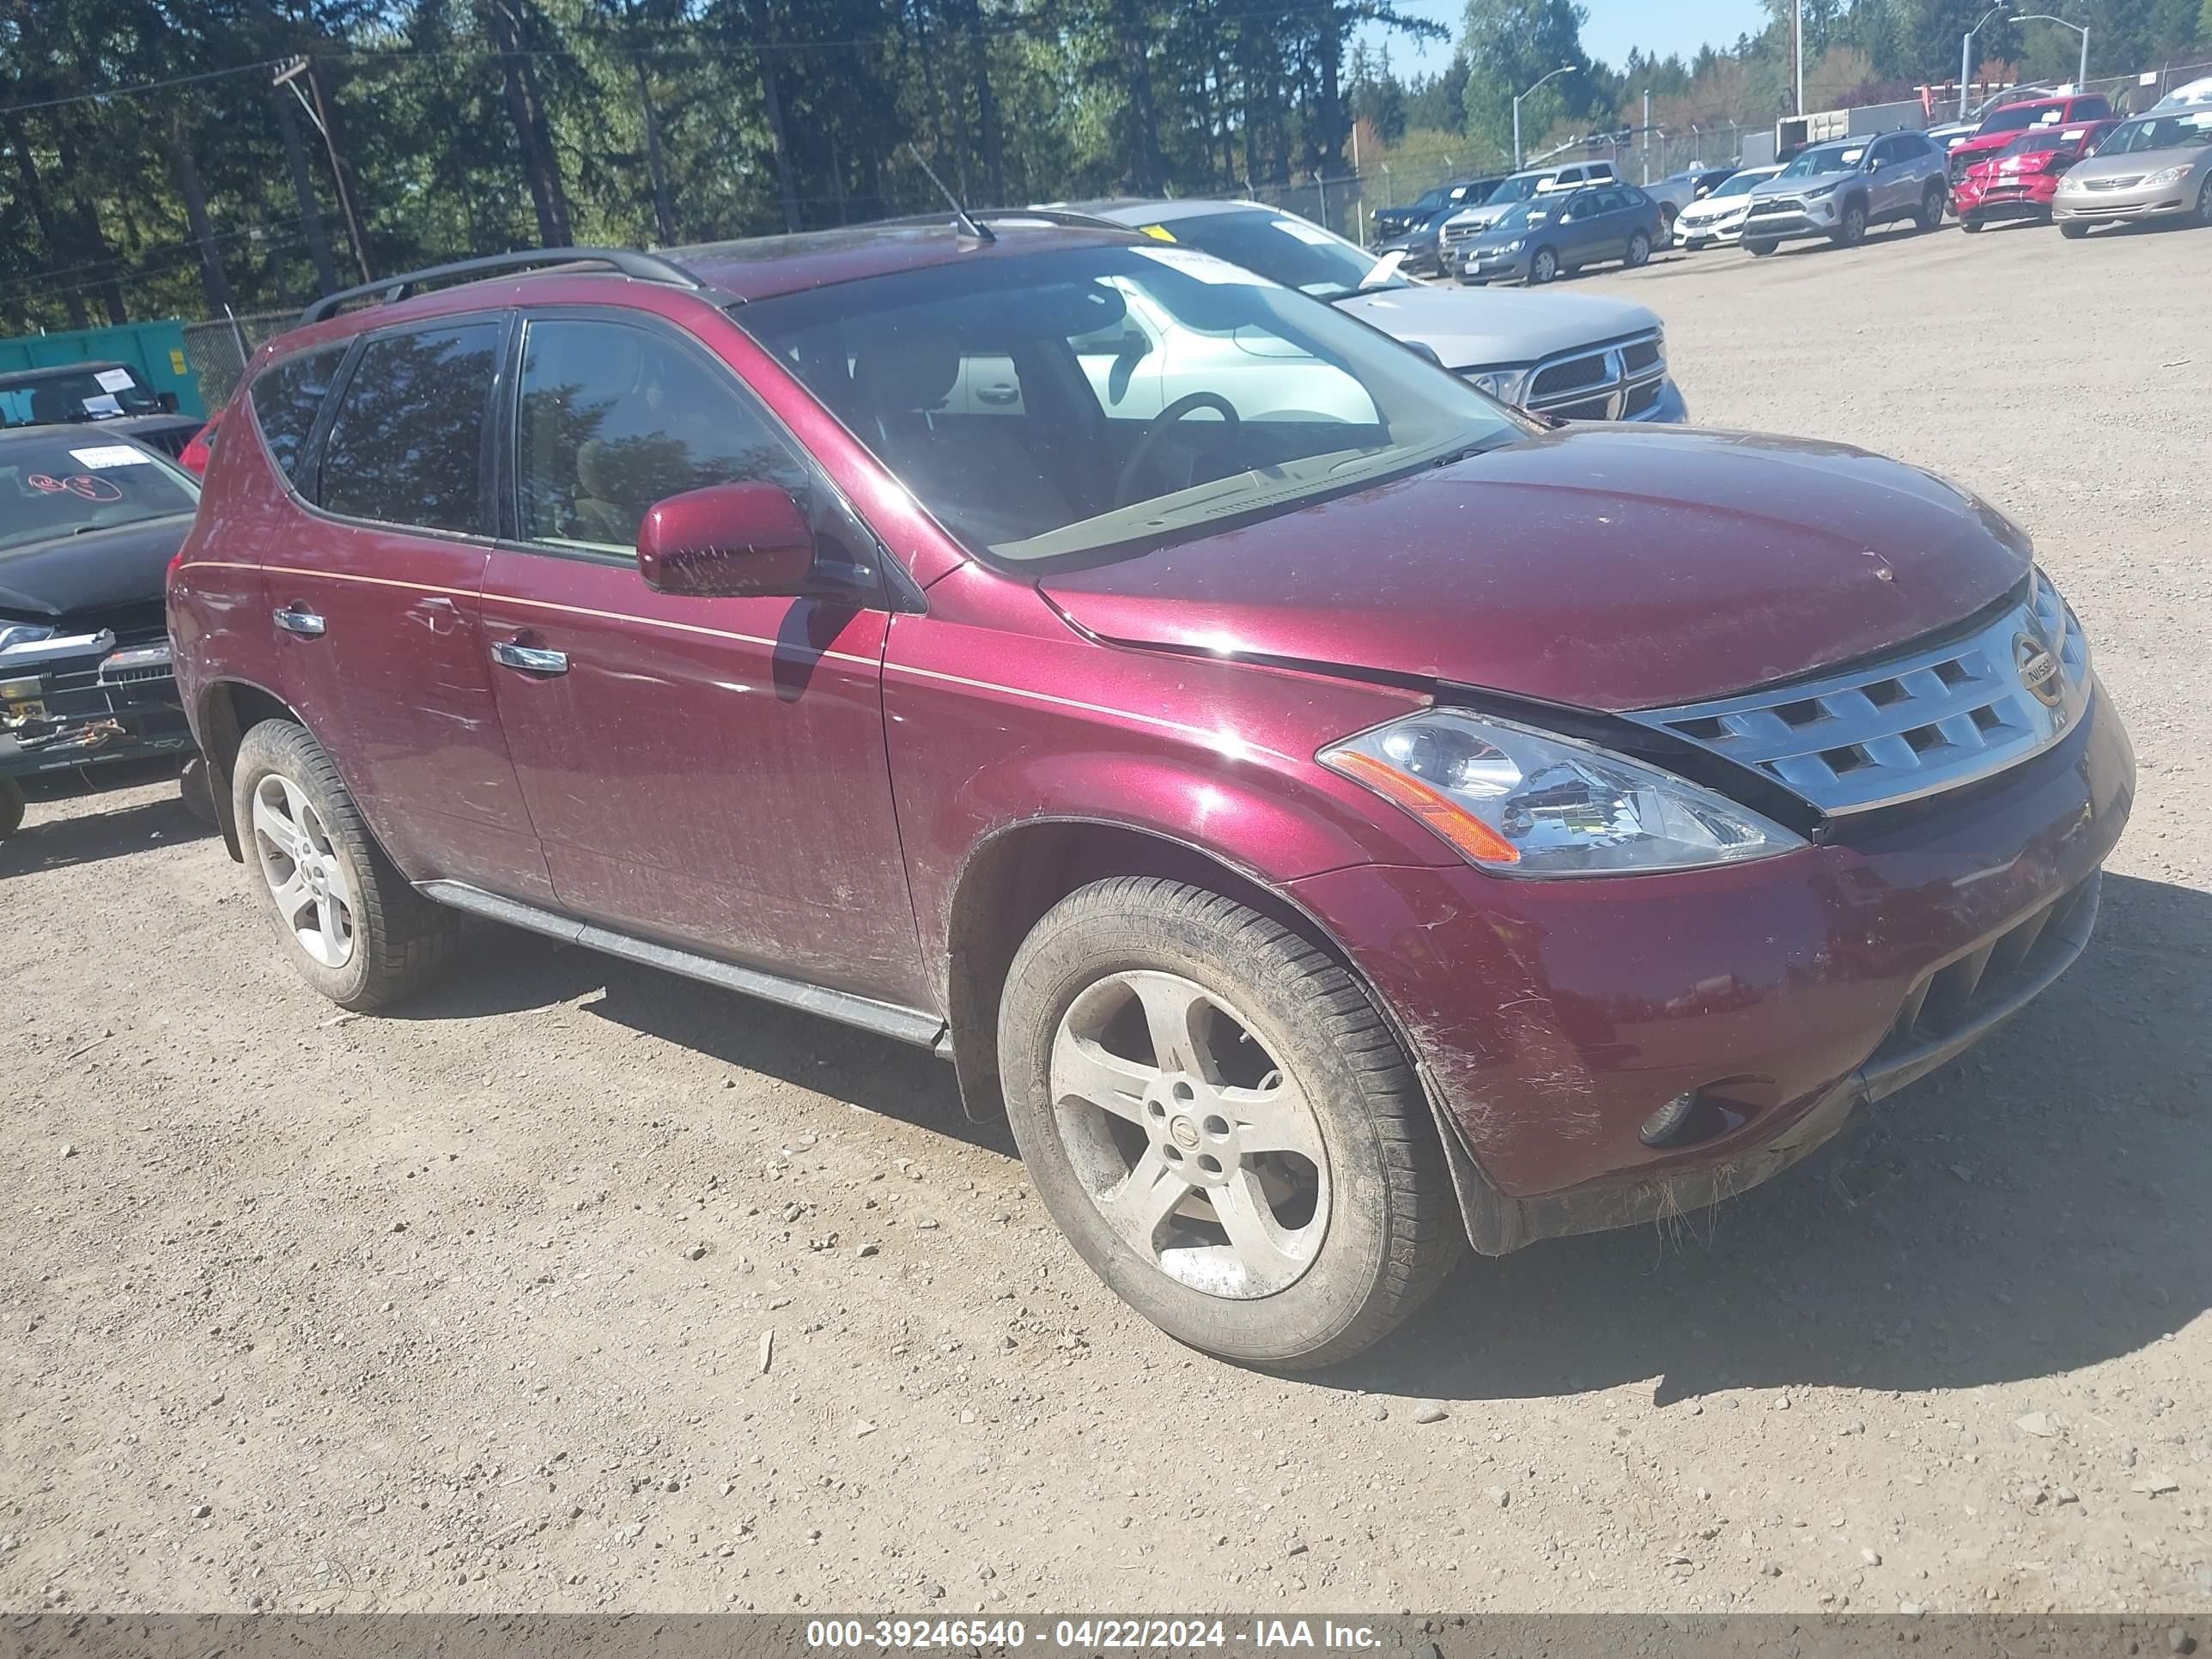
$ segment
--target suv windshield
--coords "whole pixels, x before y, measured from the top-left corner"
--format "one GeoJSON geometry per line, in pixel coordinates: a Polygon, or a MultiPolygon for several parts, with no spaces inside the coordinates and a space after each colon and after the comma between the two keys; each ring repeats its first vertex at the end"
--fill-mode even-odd
{"type": "Polygon", "coordinates": [[[1802,151],[1777,177],[1778,181],[1846,171],[1856,167],[1864,155],[1867,146],[1864,142],[1854,142],[1819,146],[1802,151]]]}
{"type": "MultiPolygon", "coordinates": [[[[1377,259],[1309,221],[1273,212],[1234,210],[1216,214],[1176,220],[1161,226],[1174,242],[1193,246],[1324,301],[1340,299],[1358,291],[1377,259]]],[[[1376,283],[1376,288],[1408,286],[1405,279],[1394,277],[1376,283]]]]}
{"type": "Polygon", "coordinates": [[[1516,441],[1529,429],[1459,380],[1370,326],[1191,247],[1164,245],[1087,246],[933,267],[755,301],[731,313],[842,421],[950,531],[973,550],[1017,563],[1119,548],[1132,551],[1282,513],[1472,450],[1516,441]]]}
{"type": "Polygon", "coordinates": [[[1494,207],[1502,204],[1524,202],[1534,196],[1540,183],[1547,181],[1553,175],[1542,173],[1518,175],[1507,178],[1487,198],[1482,205],[1494,207]]]}
{"type": "Polygon", "coordinates": [[[2212,109],[2177,114],[2156,115],[2127,122],[2115,129],[2098,153],[2100,156],[2201,146],[2212,143],[2212,109]]]}
{"type": "Polygon", "coordinates": [[[158,396],[138,381],[132,371],[120,366],[90,366],[44,374],[0,386],[0,424],[7,427],[82,422],[126,415],[152,414],[161,411],[158,396]]]}
{"type": "Polygon", "coordinates": [[[58,434],[50,438],[25,438],[0,444],[0,547],[11,547],[195,510],[198,495],[189,479],[142,447],[125,442],[100,442],[88,434],[78,439],[58,434]]]}

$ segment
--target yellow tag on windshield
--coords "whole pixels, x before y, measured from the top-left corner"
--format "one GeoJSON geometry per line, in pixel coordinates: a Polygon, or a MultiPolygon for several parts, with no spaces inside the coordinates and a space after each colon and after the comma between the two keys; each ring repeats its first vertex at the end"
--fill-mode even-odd
{"type": "Polygon", "coordinates": [[[1158,224],[1152,224],[1141,227],[1142,233],[1160,241],[1173,243],[1177,240],[1163,226],[1158,224]]]}

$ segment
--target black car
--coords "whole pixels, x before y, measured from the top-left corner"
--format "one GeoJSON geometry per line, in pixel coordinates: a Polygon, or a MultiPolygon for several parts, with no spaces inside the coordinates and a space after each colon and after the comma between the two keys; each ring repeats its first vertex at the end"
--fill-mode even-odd
{"type": "MultiPolygon", "coordinates": [[[[14,831],[24,811],[21,777],[161,754],[189,757],[193,746],[173,682],[165,611],[166,568],[191,528],[199,495],[196,480],[150,448],[104,425],[21,428],[0,431],[0,839],[14,831]]],[[[200,808],[193,779],[187,779],[186,803],[200,808]]]]}
{"type": "MultiPolygon", "coordinates": [[[[1457,181],[1436,186],[1407,205],[1376,209],[1370,216],[1371,237],[1378,245],[1388,243],[1434,221],[1440,215],[1482,204],[1503,180],[1503,175],[1494,175],[1457,181]]],[[[1377,246],[1376,252],[1389,252],[1388,246],[1377,246]]]]}
{"type": "Polygon", "coordinates": [[[49,366],[0,374],[0,428],[97,423],[110,431],[125,433],[173,458],[179,455],[204,423],[198,419],[179,414],[176,394],[149,387],[134,369],[118,362],[100,361],[49,366]]]}

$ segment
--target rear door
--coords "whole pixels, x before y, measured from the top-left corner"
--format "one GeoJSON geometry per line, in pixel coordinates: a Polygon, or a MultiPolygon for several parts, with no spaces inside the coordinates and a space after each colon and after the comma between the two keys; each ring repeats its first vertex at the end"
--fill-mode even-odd
{"type": "Polygon", "coordinates": [[[487,426],[509,319],[494,312],[373,332],[356,347],[315,443],[311,517],[300,520],[301,545],[267,550],[265,576],[274,629],[293,696],[390,854],[412,879],[447,877],[523,897],[546,897],[550,887],[498,720],[480,625],[478,592],[492,544],[487,426]]]}
{"type": "MultiPolygon", "coordinates": [[[[623,931],[909,1006],[927,1002],[890,787],[879,669],[890,618],[879,552],[851,510],[728,367],[675,325],[625,312],[567,311],[531,314],[519,344],[504,538],[491,556],[483,604],[498,709],[562,909],[623,931]],[[813,520],[823,565],[846,573],[844,591],[831,598],[692,598],[647,589],[634,554],[640,522],[653,502],[705,484],[764,481],[788,489],[813,520]]],[[[916,386],[917,421],[942,418],[944,386],[916,386]]]]}

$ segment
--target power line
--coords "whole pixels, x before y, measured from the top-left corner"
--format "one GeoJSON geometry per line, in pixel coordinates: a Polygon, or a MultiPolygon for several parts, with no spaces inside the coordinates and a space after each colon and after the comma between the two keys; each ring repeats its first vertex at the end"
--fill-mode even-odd
{"type": "Polygon", "coordinates": [[[14,114],[136,94],[219,79],[269,68],[284,60],[265,59],[229,67],[125,86],[62,96],[46,100],[0,106],[0,114],[14,114]]]}

